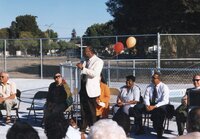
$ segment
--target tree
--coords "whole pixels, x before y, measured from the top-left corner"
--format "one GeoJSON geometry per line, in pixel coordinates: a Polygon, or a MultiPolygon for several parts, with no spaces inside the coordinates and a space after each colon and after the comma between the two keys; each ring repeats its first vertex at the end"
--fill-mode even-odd
{"type": "MultiPolygon", "coordinates": [[[[37,40],[31,39],[29,38],[34,38],[31,32],[22,31],[21,33],[20,31],[19,38],[22,38],[19,40],[15,40],[14,44],[15,48],[15,50],[19,50],[23,51],[26,56],[27,56],[28,52],[32,53],[31,54],[33,53],[34,55],[35,51],[35,50],[39,49],[36,47],[39,47],[37,40]]],[[[14,48],[10,48],[12,49],[14,48]]],[[[9,50],[11,51],[13,50],[9,50]]]]}
{"type": "Polygon", "coordinates": [[[1,29],[0,30],[0,39],[8,39],[9,37],[9,29],[7,28],[3,28],[1,29]]]}
{"type": "MultiPolygon", "coordinates": [[[[114,17],[113,24],[114,28],[115,28],[118,35],[129,34],[145,34],[166,33],[200,33],[200,25],[199,27],[200,22],[199,17],[200,19],[200,1],[194,0],[134,0],[109,0],[106,4],[108,7],[108,12],[114,17]]],[[[180,57],[184,56],[195,57],[191,56],[190,52],[195,49],[199,44],[200,40],[195,37],[191,36],[187,38],[176,36],[169,36],[161,38],[162,54],[162,58],[171,57],[180,57]],[[190,41],[190,44],[186,43],[190,41]]],[[[148,41],[148,46],[143,40],[139,43],[137,42],[138,47],[135,48],[143,48],[140,46],[148,47],[154,44],[155,39],[152,39],[152,42],[148,41]]],[[[144,54],[143,50],[139,51],[144,54]]]]}
{"type": "MultiPolygon", "coordinates": [[[[47,29],[45,32],[47,38],[57,38],[58,36],[57,32],[55,32],[51,29],[47,29]]],[[[54,39],[55,42],[57,39],[54,39]]]]}
{"type": "Polygon", "coordinates": [[[114,39],[112,38],[97,38],[99,37],[93,38],[89,38],[87,37],[96,36],[107,36],[115,34],[115,32],[112,25],[112,21],[108,22],[104,24],[93,24],[92,26],[88,27],[86,31],[84,37],[83,35],[84,41],[84,45],[90,45],[94,47],[98,48],[102,46],[104,47],[110,45],[111,42],[115,43],[115,37],[114,39]]]}
{"type": "Polygon", "coordinates": [[[156,32],[165,33],[195,33],[200,32],[200,21],[198,20],[200,16],[200,1],[192,0],[159,0],[161,1],[155,0],[109,0],[106,4],[108,7],[108,12],[114,17],[113,24],[118,34],[131,34],[158,33],[156,32]]]}
{"type": "MultiPolygon", "coordinates": [[[[3,28],[1,29],[0,30],[0,39],[8,39],[9,37],[9,29],[7,28],[3,28]]],[[[0,51],[3,51],[4,47],[4,40],[0,40],[0,51]]]]}

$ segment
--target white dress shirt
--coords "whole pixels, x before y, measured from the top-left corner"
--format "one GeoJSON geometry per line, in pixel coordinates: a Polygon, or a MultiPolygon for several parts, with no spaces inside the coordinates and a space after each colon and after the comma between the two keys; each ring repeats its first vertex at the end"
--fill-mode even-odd
{"type": "MultiPolygon", "coordinates": [[[[156,86],[158,98],[156,98],[155,102],[158,103],[154,106],[158,107],[168,104],[169,104],[169,91],[170,93],[169,89],[167,85],[161,82],[156,86]]],[[[147,88],[145,92],[144,99],[144,104],[148,106],[150,105],[150,101],[152,100],[154,88],[155,85],[152,83],[148,86],[147,87],[147,88]]]]}

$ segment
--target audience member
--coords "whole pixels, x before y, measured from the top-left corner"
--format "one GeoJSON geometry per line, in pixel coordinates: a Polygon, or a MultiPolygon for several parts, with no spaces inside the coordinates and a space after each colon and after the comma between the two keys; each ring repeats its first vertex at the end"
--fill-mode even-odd
{"type": "Polygon", "coordinates": [[[187,99],[188,94],[190,91],[200,89],[200,74],[195,74],[197,75],[194,75],[192,80],[193,82],[194,87],[193,88],[189,88],[186,90],[186,94],[182,97],[181,103],[182,103],[176,110],[175,112],[177,125],[178,129],[178,133],[179,135],[183,135],[184,130],[187,117],[188,112],[187,99]]]}
{"type": "Polygon", "coordinates": [[[93,47],[86,47],[84,51],[84,55],[86,59],[87,60],[82,63],[78,63],[77,66],[81,71],[81,84],[80,95],[81,115],[81,125],[80,130],[84,133],[87,127],[88,126],[92,126],[96,121],[96,109],[97,105],[96,98],[100,96],[100,91],[101,93],[100,86],[100,74],[102,70],[104,61],[102,60],[95,55],[95,51],[91,48],[93,47]]]}
{"type": "Polygon", "coordinates": [[[64,117],[63,113],[54,113],[50,115],[48,115],[45,119],[45,132],[48,138],[49,139],[64,139],[62,138],[69,139],[85,139],[86,135],[81,133],[78,128],[77,126],[74,118],[70,119],[68,123],[68,120],[64,117]]]}
{"type": "Polygon", "coordinates": [[[194,107],[196,108],[192,108],[188,115],[187,122],[187,130],[188,134],[186,135],[182,135],[178,137],[174,138],[175,139],[200,139],[200,107],[194,107]]]}
{"type": "MultiPolygon", "coordinates": [[[[159,72],[155,72],[152,77],[152,82],[151,84],[147,86],[144,97],[144,104],[140,104],[140,106],[139,107],[135,107],[134,114],[133,114],[136,118],[136,120],[141,120],[137,122],[140,129],[143,130],[142,125],[142,115],[143,111],[151,114],[151,119],[153,122],[153,128],[156,130],[158,138],[162,137],[164,129],[163,124],[165,117],[172,118],[173,116],[174,110],[174,106],[169,104],[169,89],[167,85],[162,82],[161,81],[161,75],[159,72]]],[[[141,131],[142,134],[142,131],[138,130],[138,135],[141,131]]]]}
{"type": "Polygon", "coordinates": [[[47,96],[47,99],[45,113],[45,117],[52,113],[57,113],[64,112],[66,110],[67,106],[66,100],[67,98],[67,91],[70,91],[65,89],[64,84],[67,84],[63,79],[60,73],[56,73],[54,77],[55,82],[54,82],[50,84],[47,96]]]}
{"type": "Polygon", "coordinates": [[[12,126],[8,131],[6,137],[6,139],[40,139],[40,138],[37,131],[30,125],[28,123],[24,122],[16,122],[16,123],[12,125],[12,126]]]}
{"type": "Polygon", "coordinates": [[[97,105],[98,103],[96,110],[97,119],[104,118],[108,118],[109,108],[110,92],[110,90],[101,72],[101,80],[100,82],[101,94],[98,98],[97,96],[97,105]]]}
{"type": "MultiPolygon", "coordinates": [[[[0,75],[0,105],[4,105],[2,106],[5,107],[6,111],[6,123],[10,123],[11,121],[11,110],[13,106],[17,104],[16,93],[16,84],[13,82],[9,81],[9,74],[6,72],[1,72],[0,75]]],[[[0,117],[2,117],[2,114],[0,110],[0,117]]]]}
{"type": "Polygon", "coordinates": [[[130,130],[131,124],[130,123],[130,119],[129,115],[128,115],[122,111],[121,107],[117,112],[113,115],[112,120],[116,121],[118,125],[122,127],[124,130],[127,136],[131,135],[130,134],[130,130]]]}
{"type": "Polygon", "coordinates": [[[92,126],[88,136],[88,139],[127,139],[126,135],[123,129],[114,121],[110,119],[102,119],[98,121],[92,126]]]}
{"type": "Polygon", "coordinates": [[[114,106],[114,113],[116,113],[119,109],[119,108],[123,109],[121,110],[128,115],[129,115],[129,109],[130,107],[134,107],[139,101],[140,103],[140,89],[135,83],[135,77],[132,75],[128,75],[130,76],[126,76],[126,85],[120,88],[120,93],[118,97],[117,98],[117,105],[114,106]]]}
{"type": "Polygon", "coordinates": [[[69,125],[68,124],[67,120],[65,118],[63,113],[53,113],[47,116],[46,117],[44,122],[45,122],[44,128],[45,130],[45,134],[47,135],[48,139],[63,139],[66,135],[67,130],[69,125]]]}

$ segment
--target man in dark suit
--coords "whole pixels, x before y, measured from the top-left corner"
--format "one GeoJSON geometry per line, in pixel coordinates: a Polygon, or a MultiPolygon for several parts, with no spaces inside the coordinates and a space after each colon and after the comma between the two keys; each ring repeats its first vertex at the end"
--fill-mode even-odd
{"type": "Polygon", "coordinates": [[[188,104],[187,99],[188,101],[188,93],[192,92],[190,91],[200,90],[200,74],[195,74],[197,75],[194,75],[192,80],[193,82],[194,87],[193,88],[189,88],[187,89],[185,94],[182,98],[181,102],[182,102],[180,106],[177,108],[175,112],[177,125],[178,129],[178,133],[179,135],[183,135],[184,130],[187,118],[188,112],[188,104]]]}
{"type": "Polygon", "coordinates": [[[81,109],[81,124],[80,131],[84,133],[87,127],[88,126],[92,126],[96,120],[96,105],[97,107],[96,99],[99,95],[100,97],[100,74],[102,70],[103,66],[103,60],[96,56],[94,50],[90,47],[86,47],[84,51],[84,55],[86,59],[87,60],[82,63],[78,63],[77,66],[81,71],[82,78],[81,79],[80,101],[81,109]]]}

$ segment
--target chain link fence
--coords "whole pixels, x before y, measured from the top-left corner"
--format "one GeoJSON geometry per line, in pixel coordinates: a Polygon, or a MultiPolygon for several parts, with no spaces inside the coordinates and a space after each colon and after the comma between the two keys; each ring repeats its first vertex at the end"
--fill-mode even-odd
{"type": "Polygon", "coordinates": [[[98,56],[103,59],[105,63],[103,71],[107,79],[110,86],[117,87],[124,84],[125,76],[131,74],[136,76],[137,82],[143,90],[150,81],[152,73],[155,69],[160,70],[164,76],[163,80],[168,84],[173,84],[169,86],[171,90],[184,89],[188,86],[192,86],[191,81],[192,76],[199,71],[200,64],[199,60],[200,56],[200,50],[198,49],[200,41],[200,34],[161,34],[156,34],[133,35],[113,36],[78,37],[74,40],[70,38],[50,38],[28,39],[0,39],[0,70],[8,71],[12,78],[52,78],[54,73],[62,71],[67,80],[69,80],[72,88],[77,88],[78,84],[78,72],[75,66],[76,63],[80,61],[83,56],[83,49],[87,46],[92,46],[96,51],[98,56]],[[116,55],[113,47],[116,42],[122,42],[125,48],[123,54],[116,55]],[[126,48],[126,39],[130,36],[134,36],[137,41],[136,46],[130,49],[126,48]],[[65,67],[64,65],[69,62],[71,61],[71,67],[65,67]],[[72,70],[69,70],[72,66],[72,70]],[[67,70],[67,72],[63,71],[67,70]]]}

